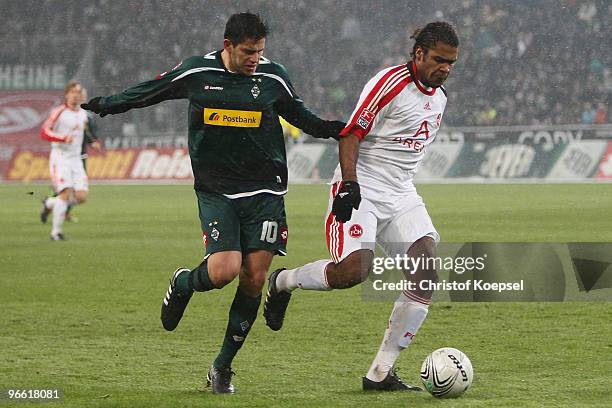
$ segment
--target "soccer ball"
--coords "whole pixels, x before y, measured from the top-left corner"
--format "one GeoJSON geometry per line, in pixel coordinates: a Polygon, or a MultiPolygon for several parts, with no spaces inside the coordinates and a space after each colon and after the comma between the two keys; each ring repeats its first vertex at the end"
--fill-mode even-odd
{"type": "Polygon", "coordinates": [[[422,365],[420,375],[425,388],[435,397],[442,398],[447,398],[456,397],[464,393],[471,385],[473,378],[473,367],[468,357],[458,349],[446,347],[435,350],[426,357],[422,365]]]}

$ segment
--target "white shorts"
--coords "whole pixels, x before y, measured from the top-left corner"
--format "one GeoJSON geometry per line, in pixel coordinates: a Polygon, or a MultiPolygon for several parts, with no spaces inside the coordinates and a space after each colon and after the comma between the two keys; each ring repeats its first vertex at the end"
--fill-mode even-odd
{"type": "Polygon", "coordinates": [[[64,159],[58,159],[51,156],[49,163],[51,179],[55,192],[59,193],[67,188],[72,188],[77,191],[88,191],[88,178],[84,168],[81,158],[68,160],[64,159]]]}
{"type": "Polygon", "coordinates": [[[422,237],[429,236],[437,243],[440,239],[439,235],[433,225],[422,199],[415,191],[399,197],[381,194],[374,194],[362,185],[362,200],[358,210],[353,210],[351,219],[345,223],[339,223],[331,213],[333,200],[340,186],[340,182],[335,182],[331,188],[325,227],[327,247],[334,262],[339,263],[351,253],[361,249],[375,250],[375,244],[379,245],[388,256],[402,255],[406,253],[412,244],[422,237]]]}

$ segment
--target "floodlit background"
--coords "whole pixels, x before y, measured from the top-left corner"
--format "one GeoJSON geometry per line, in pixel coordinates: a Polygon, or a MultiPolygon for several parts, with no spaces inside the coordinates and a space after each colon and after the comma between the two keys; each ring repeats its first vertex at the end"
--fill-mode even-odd
{"type": "MultiPolygon", "coordinates": [[[[230,13],[247,10],[261,13],[272,27],[264,55],[286,66],[296,89],[308,107],[325,118],[347,120],[366,81],[384,67],[407,62],[412,47],[411,32],[430,21],[442,19],[454,23],[460,38],[459,62],[446,85],[449,97],[442,130],[423,164],[417,181],[436,181],[460,178],[480,181],[493,179],[602,180],[612,178],[612,163],[608,146],[612,85],[611,56],[608,49],[612,41],[612,5],[607,1],[542,0],[538,1],[349,1],[345,0],[231,1],[110,1],[2,0],[0,64],[0,180],[45,180],[45,160],[48,144],[36,138],[38,127],[51,106],[61,101],[61,90],[67,79],[78,78],[89,89],[89,96],[113,94],[174,67],[182,59],[222,48],[223,27],[230,13]],[[23,167],[33,164],[37,170],[26,172],[23,167]]],[[[190,179],[190,175],[165,170],[130,173],[140,151],[131,159],[112,156],[113,148],[169,148],[163,154],[188,162],[182,148],[186,147],[186,101],[173,101],[97,121],[99,134],[109,151],[99,156],[103,163],[92,163],[91,179],[190,179]]],[[[292,181],[327,181],[335,165],[335,144],[300,146],[289,154],[292,181]]],[[[312,139],[287,126],[288,150],[312,139]]]]}

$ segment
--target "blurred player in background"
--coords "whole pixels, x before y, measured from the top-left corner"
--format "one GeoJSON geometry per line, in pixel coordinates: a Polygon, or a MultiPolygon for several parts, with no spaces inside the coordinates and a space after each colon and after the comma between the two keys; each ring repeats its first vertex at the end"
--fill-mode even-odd
{"type": "MultiPolygon", "coordinates": [[[[340,163],[334,174],[325,225],[327,244],[332,259],[320,260],[292,270],[279,269],[271,273],[264,310],[267,325],[275,331],[281,328],[292,291],[297,288],[323,291],[353,287],[367,278],[374,256],[374,241],[390,256],[406,254],[410,257],[434,257],[439,236],[413,183],[413,178],[429,144],[435,139],[447,101],[446,92],[442,86],[457,59],[459,42],[454,28],[446,22],[433,22],[415,32],[412,60],[405,64],[382,70],[366,84],[349,122],[341,133],[339,156],[340,163]]],[[[393,368],[401,350],[407,347],[427,316],[433,291],[420,290],[404,291],[395,303],[381,346],[362,384],[364,390],[396,391],[421,389],[404,383],[396,374],[393,368]]],[[[436,272],[429,264],[407,272],[407,279],[414,282],[437,279],[436,272]]]]}
{"type": "MultiPolygon", "coordinates": [[[[81,152],[81,158],[83,163],[83,167],[87,172],[86,163],[88,155],[87,153],[89,146],[99,151],[101,148],[101,144],[97,136],[94,120],[94,114],[87,112],[87,123],[84,130],[84,134],[81,152]]],[[[42,223],[46,223],[49,215],[52,213],[52,207],[48,208],[45,202],[49,198],[45,197],[43,200],[43,207],[40,214],[41,220],[42,223]]],[[[77,218],[71,215],[71,211],[75,204],[72,199],[69,203],[65,213],[65,221],[78,222],[77,218]]],[[[82,97],[81,101],[83,102],[87,101],[87,89],[83,87],[81,89],[82,97]]],[[[52,187],[54,190],[52,198],[58,197],[59,193],[52,187]]]]}
{"type": "Polygon", "coordinates": [[[41,214],[41,221],[44,223],[51,212],[53,212],[52,223],[51,239],[55,241],[65,240],[63,225],[68,207],[85,202],[88,195],[88,180],[81,157],[85,132],[88,122],[87,113],[79,105],[83,99],[82,86],[78,81],[70,80],[65,88],[65,103],[51,111],[50,115],[43,124],[40,133],[41,138],[51,142],[51,151],[49,160],[52,185],[57,196],[44,199],[41,214]]]}
{"type": "Polygon", "coordinates": [[[239,285],[229,312],[229,320],[221,349],[206,378],[214,393],[233,393],[231,362],[244,342],[256,318],[266,274],[275,254],[285,255],[288,234],[283,196],[287,191],[288,174],[283,133],[279,120],[279,115],[295,126],[316,137],[336,139],[344,126],[342,122],[322,120],[309,111],[297,95],[283,67],[263,57],[268,28],[259,16],[249,12],[231,15],[226,25],[222,50],[188,58],[172,69],[159,75],[156,79],[136,85],[116,95],[94,98],[82,107],[102,115],[115,114],[173,99],[189,99],[189,150],[206,254],[203,262],[193,270],[179,268],[174,272],[161,309],[161,318],[164,328],[171,331],[176,328],[194,291],[202,292],[222,288],[239,276],[239,285]]]}
{"type": "MultiPolygon", "coordinates": [[[[90,147],[96,150],[101,150],[101,144],[97,136],[93,113],[86,111],[87,115],[87,123],[85,128],[82,146],[81,157],[83,162],[83,166],[86,172],[88,171],[86,165],[88,154],[88,150],[90,147]]],[[[74,205],[70,202],[65,215],[66,222],[67,221],[77,222],[78,220],[70,213],[74,205]]],[[[86,102],[88,99],[87,89],[82,86],[82,102],[86,102]]]]}

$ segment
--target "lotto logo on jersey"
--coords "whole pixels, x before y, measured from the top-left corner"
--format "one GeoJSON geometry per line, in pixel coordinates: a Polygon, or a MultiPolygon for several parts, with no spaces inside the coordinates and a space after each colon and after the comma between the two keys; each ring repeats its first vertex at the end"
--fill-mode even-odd
{"type": "Polygon", "coordinates": [[[366,130],[374,119],[375,118],[375,114],[370,111],[369,110],[364,108],[361,113],[357,121],[357,125],[366,130]]]}
{"type": "Polygon", "coordinates": [[[262,112],[258,111],[229,110],[225,109],[218,109],[204,108],[204,123],[208,125],[219,126],[242,127],[260,127],[262,112]]]}
{"type": "Polygon", "coordinates": [[[284,226],[280,228],[280,240],[286,244],[288,240],[288,228],[285,226],[284,226]]]}

